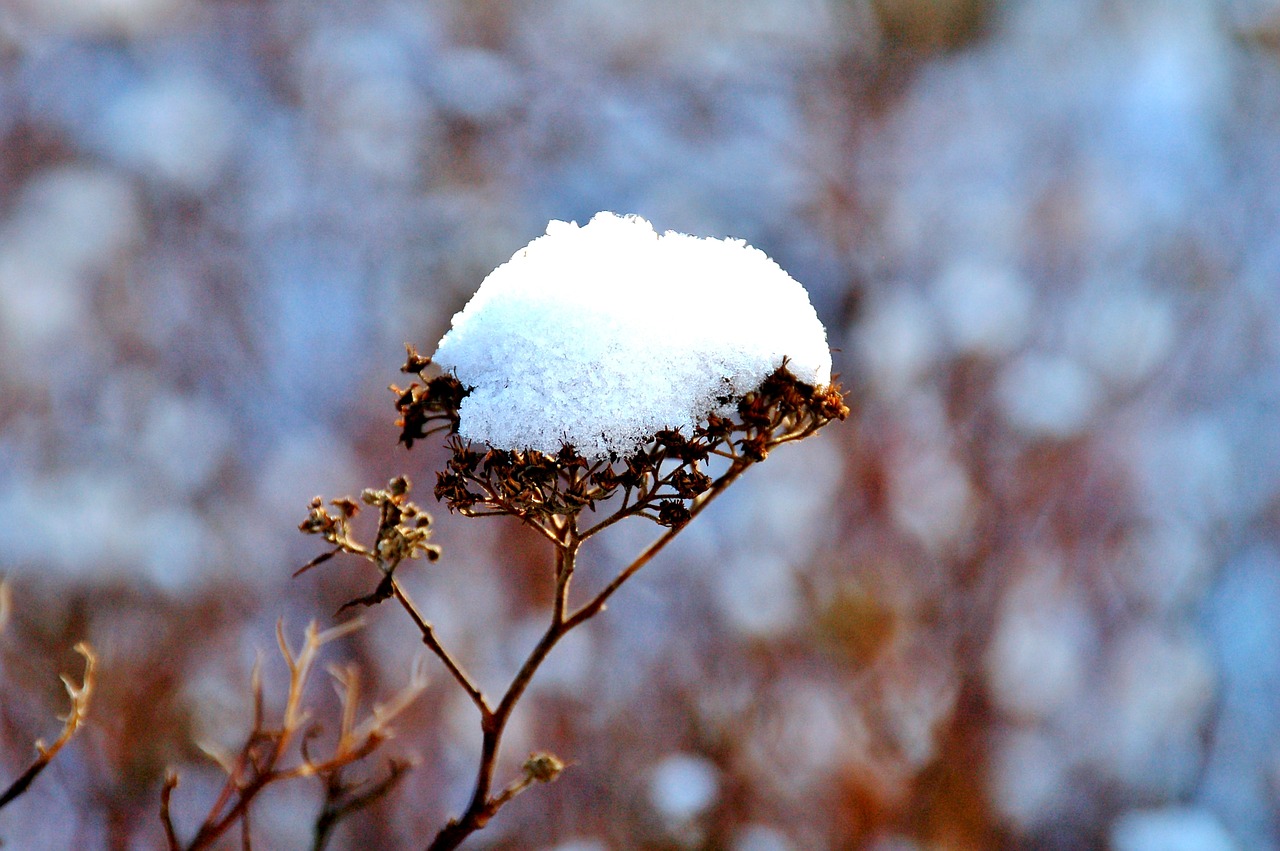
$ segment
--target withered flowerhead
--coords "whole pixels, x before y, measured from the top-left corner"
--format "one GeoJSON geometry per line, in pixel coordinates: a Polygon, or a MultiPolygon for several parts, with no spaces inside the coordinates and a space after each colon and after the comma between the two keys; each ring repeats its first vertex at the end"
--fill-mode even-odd
{"type": "Polygon", "coordinates": [[[530,519],[573,516],[621,492],[625,510],[676,528],[689,518],[689,505],[716,484],[708,467],[714,457],[739,466],[763,460],[773,446],[803,437],[848,412],[832,379],[825,333],[802,287],[761,252],[735,240],[700,239],[672,232],[660,236],[642,219],[600,213],[585,228],[559,222],[488,277],[429,359],[410,347],[404,371],[419,378],[405,390],[394,386],[402,441],[408,446],[434,432],[448,432],[452,456],[435,486],[435,496],[465,515],[506,514],[530,519]]]}
{"type": "MultiPolygon", "coordinates": [[[[731,415],[737,399],[755,390],[785,361],[791,376],[814,388],[831,383],[831,360],[825,332],[803,288],[765,254],[739,240],[704,239],[672,232],[659,235],[644,219],[600,213],[584,226],[558,222],[488,276],[446,333],[431,359],[461,386],[439,387],[432,401],[442,401],[461,389],[456,432],[466,439],[505,449],[556,455],[566,443],[588,462],[629,456],[664,432],[688,435],[710,415],[731,415]]],[[[418,410],[429,411],[427,388],[420,389],[418,410]]],[[[421,361],[411,358],[405,368],[419,374],[421,361]]]]}
{"type": "MultiPolygon", "coordinates": [[[[502,514],[536,520],[559,516],[574,516],[622,492],[626,513],[647,517],[664,526],[679,527],[689,520],[689,505],[716,484],[707,468],[712,457],[743,465],[763,460],[773,447],[808,436],[831,421],[848,416],[838,385],[817,388],[797,380],[784,366],[779,368],[757,389],[738,400],[733,416],[710,416],[687,436],[674,430],[663,430],[629,456],[590,461],[566,443],[554,456],[534,450],[479,449],[454,432],[446,442],[452,453],[444,470],[438,473],[434,495],[453,510],[470,516],[502,514]]],[[[443,420],[456,422],[446,411],[443,420]]]]}

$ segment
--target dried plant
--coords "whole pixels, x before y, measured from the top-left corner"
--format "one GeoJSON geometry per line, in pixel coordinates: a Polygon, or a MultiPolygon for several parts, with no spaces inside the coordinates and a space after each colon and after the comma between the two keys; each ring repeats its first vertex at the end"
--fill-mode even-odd
{"type": "MultiPolygon", "coordinates": [[[[4,807],[23,794],[77,732],[87,717],[95,685],[97,658],[91,647],[85,642],[78,642],[73,649],[85,659],[85,669],[79,686],[68,675],[61,676],[71,704],[67,714],[59,718],[64,724],[58,737],[50,744],[46,745],[42,739],[33,743],[38,755],[28,768],[0,794],[0,808],[4,807]]],[[[0,629],[5,624],[10,608],[10,594],[7,584],[0,582],[0,629]]]]}
{"type": "Polygon", "coordinates": [[[239,824],[242,847],[251,848],[250,808],[256,797],[269,785],[297,778],[316,777],[324,782],[325,801],[315,827],[314,849],[322,849],[336,823],[385,794],[398,783],[408,766],[393,760],[386,779],[370,786],[346,783],[341,775],[344,768],[371,755],[394,734],[389,723],[412,703],[427,684],[421,666],[416,666],[407,685],[386,704],[376,704],[364,719],[359,717],[360,682],[355,667],[329,669],[341,706],[341,720],[336,740],[327,756],[318,759],[311,754],[310,744],[322,733],[304,702],[304,694],[322,647],[360,627],[358,618],[322,632],[313,621],[307,628],[301,646],[295,653],[287,643],[282,623],[277,626],[278,647],[289,671],[289,684],[280,720],[274,725],[267,720],[260,662],[254,666],[251,678],[253,702],[253,726],[240,751],[231,754],[211,745],[201,745],[207,754],[218,763],[228,777],[194,836],[186,844],[180,840],[170,812],[171,797],[178,784],[178,776],[170,771],[161,792],[161,818],[170,851],[194,851],[210,847],[229,830],[239,824]],[[296,763],[284,765],[296,742],[299,754],[296,763]]]}
{"type": "Polygon", "coordinates": [[[353,538],[350,522],[361,508],[353,499],[314,500],[300,530],[321,536],[331,547],[302,570],[346,552],[374,564],[381,577],[375,590],[346,604],[373,605],[392,598],[412,617],[424,643],[478,708],[482,737],[481,755],[471,799],[462,814],[446,823],[429,846],[430,851],[455,848],[489,821],[505,804],[534,783],[554,781],[565,765],[547,752],[532,755],[515,778],[498,788],[494,778],[504,732],[516,707],[543,661],[563,637],[603,610],[614,593],[657,554],[718,495],[778,446],[806,438],[828,423],[848,415],[838,386],[816,387],[797,380],[785,363],[741,399],[720,399],[721,405],[733,405],[734,416],[711,414],[689,435],[665,429],[629,456],[590,460],[566,444],[555,456],[540,452],[479,448],[458,434],[461,404],[470,391],[455,375],[429,375],[431,360],[410,347],[403,371],[420,378],[407,388],[394,387],[402,442],[408,447],[433,433],[445,433],[451,456],[437,478],[434,495],[452,510],[469,517],[511,516],[540,532],[554,547],[553,602],[546,630],[498,699],[485,695],[454,656],[443,647],[432,625],[406,594],[395,573],[401,562],[424,555],[436,560],[440,551],[430,543],[430,518],[408,498],[412,486],[405,477],[394,478],[385,489],[364,491],[361,502],[380,511],[374,541],[365,545],[353,538]],[[628,517],[644,517],[667,529],[603,588],[575,605],[569,592],[580,548],[585,541],[628,517]]]}
{"type": "Polygon", "coordinates": [[[560,639],[601,612],[618,589],[666,547],[683,528],[750,468],[783,444],[804,439],[849,412],[833,380],[825,333],[803,288],[762,253],[740,242],[658,233],[643,219],[600,213],[584,227],[560,221],[488,277],[429,358],[409,346],[403,372],[418,378],[406,388],[393,386],[401,442],[407,447],[441,433],[451,454],[435,481],[434,496],[466,517],[512,517],[538,532],[554,549],[551,611],[542,635],[500,696],[489,697],[442,644],[432,624],[406,594],[396,574],[401,564],[419,557],[438,559],[426,513],[409,499],[411,484],[404,476],[354,499],[314,500],[300,530],[322,537],[330,547],[302,570],[346,552],[374,565],[380,578],[374,590],[345,604],[370,606],[394,599],[411,617],[423,641],[477,708],[481,736],[479,764],[469,804],[437,833],[428,851],[455,849],[525,788],[556,779],[565,765],[551,753],[534,753],[505,785],[495,778],[504,731],[537,671],[560,639]],[[645,518],[665,530],[599,590],[575,601],[571,589],[582,544],[627,518],[645,518]],[[350,527],[362,504],[378,509],[378,527],[371,543],[357,541],[350,527]],[[671,322],[654,322],[654,305],[671,314],[671,322]]]}

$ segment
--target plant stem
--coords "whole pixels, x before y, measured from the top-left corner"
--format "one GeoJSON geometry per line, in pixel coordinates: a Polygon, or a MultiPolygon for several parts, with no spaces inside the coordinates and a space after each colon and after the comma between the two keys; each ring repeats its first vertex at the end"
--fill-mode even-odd
{"type": "MultiPolygon", "coordinates": [[[[574,628],[597,614],[605,608],[605,603],[626,581],[643,567],[663,549],[685,526],[671,528],[653,542],[630,564],[619,573],[607,586],[566,620],[566,630],[574,628]]],[[[690,522],[709,503],[742,475],[750,464],[738,461],[715,482],[711,488],[694,500],[690,508],[690,522]]]]}
{"type": "Polygon", "coordinates": [[[440,642],[431,623],[425,619],[399,583],[392,574],[388,573],[393,596],[407,612],[421,633],[423,642],[441,661],[450,673],[472,700],[484,716],[491,714],[491,709],[483,693],[440,642]]]}
{"type": "MultiPolygon", "coordinates": [[[[661,551],[684,526],[670,528],[654,541],[601,591],[579,609],[569,614],[568,594],[579,548],[586,535],[578,532],[575,519],[571,519],[556,544],[556,585],[550,624],[515,676],[496,708],[491,711],[480,701],[482,716],[482,752],[475,786],[470,802],[462,815],[449,821],[428,847],[426,851],[450,851],[459,847],[468,836],[484,827],[503,805],[530,784],[517,781],[497,796],[492,796],[493,778],[503,734],[506,724],[537,670],[559,640],[566,634],[603,610],[606,602],[623,584],[661,551]]],[[[711,487],[694,501],[690,508],[690,520],[737,479],[751,464],[738,459],[711,487]]]]}
{"type": "Polygon", "coordinates": [[[428,847],[428,851],[448,851],[457,847],[472,833],[484,827],[501,806],[514,797],[515,791],[506,791],[495,798],[490,796],[502,737],[507,723],[516,705],[525,692],[536,671],[556,644],[572,628],[566,623],[567,597],[580,540],[571,528],[563,541],[557,543],[556,588],[550,625],[515,676],[495,710],[482,713],[482,752],[474,791],[468,807],[461,816],[448,822],[428,847]]]}

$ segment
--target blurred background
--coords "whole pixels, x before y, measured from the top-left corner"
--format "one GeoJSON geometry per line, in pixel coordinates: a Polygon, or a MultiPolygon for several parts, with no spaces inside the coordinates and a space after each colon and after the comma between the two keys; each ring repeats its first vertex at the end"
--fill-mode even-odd
{"type": "MultiPolygon", "coordinates": [[[[407,340],[429,352],[482,277],[557,219],[585,221],[598,209],[642,214],[661,229],[746,238],[809,288],[850,393],[851,419],[759,466],[552,657],[514,720],[500,776],[510,776],[531,749],[551,749],[572,765],[555,785],[522,795],[467,847],[534,851],[1079,848],[1125,851],[1241,851],[1280,847],[1280,9],[1277,0],[516,0],[3,0],[0,4],[0,571],[12,586],[12,617],[0,639],[0,784],[18,775],[66,705],[56,674],[81,668],[70,646],[86,637],[103,657],[91,723],[0,821],[6,848],[159,848],[158,793],[166,765],[182,774],[173,809],[186,837],[210,806],[223,775],[195,743],[237,748],[250,727],[249,669],[262,651],[270,704],[283,699],[286,671],[273,649],[276,619],[293,635],[376,583],[364,565],[341,559],[291,581],[319,544],[295,532],[312,495],[341,496],[407,472],[437,517],[441,562],[404,571],[416,599],[489,692],[504,686],[540,630],[549,597],[546,550],[506,522],[450,518],[429,497],[439,447],[397,448],[391,394],[407,340]]],[[[475,710],[435,664],[432,683],[384,753],[421,760],[397,792],[345,823],[330,848],[418,848],[468,797],[479,741],[475,710]]],[[[402,688],[421,643],[403,612],[384,605],[325,658],[360,663],[371,700],[402,688]]],[[[320,786],[299,781],[265,794],[253,812],[257,846],[308,848],[320,786]]],[[[594,548],[580,581],[597,587],[657,531],[641,522],[594,548]]],[[[320,720],[334,723],[337,701],[319,680],[310,699],[320,720]]]]}

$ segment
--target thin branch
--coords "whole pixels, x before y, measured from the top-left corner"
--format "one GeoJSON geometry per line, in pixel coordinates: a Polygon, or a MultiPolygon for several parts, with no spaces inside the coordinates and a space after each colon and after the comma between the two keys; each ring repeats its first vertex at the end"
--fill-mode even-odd
{"type": "Polygon", "coordinates": [[[391,792],[404,778],[413,765],[405,761],[390,760],[388,774],[384,779],[362,791],[358,791],[360,786],[349,787],[342,783],[340,772],[334,772],[326,785],[326,799],[315,824],[312,851],[324,851],[336,825],[347,817],[371,805],[391,792]]]}
{"type": "MultiPolygon", "coordinates": [[[[282,622],[276,627],[279,650],[289,672],[289,687],[279,727],[268,729],[264,715],[260,666],[256,664],[251,678],[254,707],[254,725],[238,755],[233,756],[206,745],[202,747],[225,769],[227,780],[192,841],[184,847],[189,851],[209,848],[228,830],[239,821],[242,847],[251,848],[249,816],[251,804],[261,790],[271,783],[316,775],[326,777],[367,756],[391,736],[390,722],[408,707],[427,685],[422,665],[416,665],[408,685],[388,703],[375,705],[363,721],[357,721],[356,706],[359,699],[359,684],[354,669],[331,669],[342,706],[340,732],[331,756],[316,762],[308,753],[306,725],[311,715],[301,700],[321,647],[361,626],[359,618],[321,632],[313,621],[306,629],[302,645],[294,652],[285,637],[282,622]],[[301,737],[302,762],[289,768],[278,767],[295,739],[301,737]]],[[[178,777],[170,772],[161,791],[161,815],[170,851],[182,849],[171,819],[170,799],[178,777]]]]}
{"type": "Polygon", "coordinates": [[[580,539],[584,541],[626,518],[637,515],[645,506],[645,502],[639,501],[630,505],[625,504],[630,495],[629,491],[624,497],[624,504],[614,513],[580,533],[580,539]]]}
{"type": "Polygon", "coordinates": [[[517,703],[527,688],[536,671],[555,645],[568,630],[564,617],[567,605],[568,580],[572,576],[577,549],[582,541],[570,531],[568,540],[557,549],[556,589],[551,621],[546,631],[518,671],[498,705],[493,711],[482,714],[482,752],[472,797],[464,813],[446,824],[428,847],[428,851],[452,851],[471,834],[484,827],[503,805],[530,784],[532,780],[515,781],[496,796],[490,797],[494,773],[505,727],[517,703]]]}
{"type": "Polygon", "coordinates": [[[73,649],[85,659],[85,668],[81,684],[77,686],[69,676],[64,674],[61,678],[72,704],[67,715],[60,718],[64,723],[61,733],[52,744],[46,746],[42,740],[36,740],[35,745],[38,756],[28,767],[0,796],[0,809],[10,803],[25,792],[36,778],[49,764],[61,749],[67,744],[86,718],[96,682],[95,677],[97,657],[87,642],[78,642],[73,649]]]}
{"type": "Polygon", "coordinates": [[[179,781],[177,774],[171,770],[167,770],[161,793],[161,809],[160,816],[165,833],[168,851],[181,851],[181,846],[172,821],[171,812],[171,798],[173,790],[177,788],[179,781]]]}
{"type": "MultiPolygon", "coordinates": [[[[483,828],[502,806],[534,782],[526,778],[518,779],[493,797],[490,792],[505,725],[541,664],[564,635],[604,609],[606,601],[623,584],[663,549],[687,524],[669,528],[597,595],[571,615],[567,615],[568,585],[573,573],[577,552],[585,536],[570,526],[566,540],[557,549],[556,592],[550,624],[523,664],[493,712],[482,716],[482,754],[472,797],[462,816],[448,822],[428,847],[428,851],[452,851],[474,832],[483,828]]],[[[738,478],[751,465],[747,462],[737,462],[705,492],[693,501],[689,513],[690,520],[738,478]]]]}
{"type": "Polygon", "coordinates": [[[423,617],[399,582],[392,576],[391,580],[392,594],[409,615],[420,631],[424,645],[439,658],[449,672],[480,710],[482,715],[486,717],[492,714],[491,708],[482,692],[461,666],[443,646],[436,635],[433,625],[423,617]]]}
{"type": "MultiPolygon", "coordinates": [[[[565,625],[566,629],[572,629],[597,614],[605,608],[606,601],[631,577],[642,568],[664,548],[685,526],[672,527],[654,541],[630,564],[625,568],[602,590],[591,600],[567,618],[565,625]]],[[[703,510],[711,501],[742,475],[749,465],[739,462],[734,465],[713,484],[711,488],[694,500],[690,508],[690,520],[703,510]]]]}

